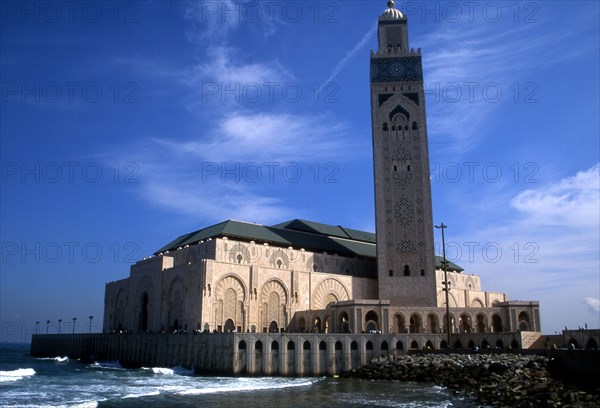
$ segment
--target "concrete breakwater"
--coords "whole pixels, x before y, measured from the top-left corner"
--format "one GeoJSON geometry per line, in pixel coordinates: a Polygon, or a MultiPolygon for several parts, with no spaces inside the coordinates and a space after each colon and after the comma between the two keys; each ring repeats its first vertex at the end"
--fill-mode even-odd
{"type": "Polygon", "coordinates": [[[375,358],[368,365],[349,371],[343,376],[375,380],[432,382],[449,388],[455,393],[464,393],[479,403],[489,406],[531,407],[557,407],[561,406],[580,407],[600,407],[600,388],[582,390],[553,378],[549,371],[555,359],[539,355],[497,354],[416,354],[414,355],[392,355],[375,358]]]}
{"type": "MultiPolygon", "coordinates": [[[[66,334],[36,335],[32,337],[31,354],[40,357],[68,356],[86,361],[118,360],[123,366],[132,367],[148,366],[159,367],[172,367],[180,365],[194,369],[197,373],[227,375],[254,375],[315,376],[339,374],[366,364],[376,357],[391,354],[403,354],[409,351],[426,348],[430,344],[437,344],[447,337],[443,334],[350,334],[268,333],[222,333],[152,334],[148,333],[128,334],[103,333],[99,334],[66,334]]],[[[470,343],[479,345],[517,342],[513,333],[500,333],[492,335],[471,335],[455,339],[466,345],[470,343]]]]}

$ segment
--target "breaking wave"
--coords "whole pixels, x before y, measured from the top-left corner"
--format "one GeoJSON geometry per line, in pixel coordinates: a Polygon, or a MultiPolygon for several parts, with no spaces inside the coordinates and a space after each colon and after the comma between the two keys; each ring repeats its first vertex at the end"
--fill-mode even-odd
{"type": "Polygon", "coordinates": [[[35,370],[31,368],[27,368],[23,369],[18,369],[10,371],[0,371],[0,382],[18,381],[18,380],[35,375],[35,370]]]}

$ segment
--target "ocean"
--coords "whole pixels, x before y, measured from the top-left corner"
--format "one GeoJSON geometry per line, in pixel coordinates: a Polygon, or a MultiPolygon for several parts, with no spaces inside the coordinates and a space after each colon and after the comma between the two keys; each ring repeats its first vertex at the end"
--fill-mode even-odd
{"type": "Polygon", "coordinates": [[[151,367],[136,369],[124,369],[116,362],[99,362],[87,364],[61,356],[50,358],[36,358],[29,356],[29,344],[0,344],[0,406],[5,407],[194,407],[282,407],[286,408],[349,407],[472,407],[476,406],[460,397],[451,395],[446,389],[431,384],[371,381],[354,379],[342,379],[319,377],[287,378],[283,377],[215,377],[195,376],[191,371],[181,367],[151,367]]]}

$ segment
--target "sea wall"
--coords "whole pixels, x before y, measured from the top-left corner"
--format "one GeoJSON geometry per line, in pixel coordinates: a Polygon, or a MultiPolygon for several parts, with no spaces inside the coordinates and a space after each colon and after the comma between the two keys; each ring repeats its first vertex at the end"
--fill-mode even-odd
{"type": "MultiPolygon", "coordinates": [[[[409,351],[433,349],[447,337],[443,334],[320,334],[296,333],[259,333],[131,334],[104,333],[100,334],[66,334],[36,335],[32,336],[31,355],[42,357],[67,356],[85,361],[119,361],[123,366],[132,367],[148,366],[161,367],[173,367],[178,365],[193,368],[199,373],[233,375],[258,375],[311,376],[339,374],[366,364],[376,357],[391,354],[403,354],[409,351]]],[[[455,346],[460,344],[463,349],[475,346],[482,349],[493,348],[498,344],[519,344],[514,333],[499,333],[493,335],[471,334],[457,335],[453,340],[455,346]]]]}
{"type": "Polygon", "coordinates": [[[32,335],[31,355],[39,357],[68,356],[73,359],[80,359],[85,362],[98,361],[113,361],[118,360],[124,367],[174,367],[178,365],[197,368],[202,371],[215,374],[233,374],[233,339],[231,335],[220,333],[208,335],[148,334],[71,334],[32,335]]]}

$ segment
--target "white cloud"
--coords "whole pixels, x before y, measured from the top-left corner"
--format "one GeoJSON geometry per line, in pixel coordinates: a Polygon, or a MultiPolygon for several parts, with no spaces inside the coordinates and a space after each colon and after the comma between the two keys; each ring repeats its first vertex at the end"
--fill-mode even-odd
{"type": "Polygon", "coordinates": [[[574,227],[585,227],[589,225],[599,226],[600,222],[600,163],[588,170],[580,172],[575,176],[566,178],[553,185],[537,190],[527,190],[517,195],[511,202],[511,206],[527,217],[528,224],[541,226],[555,225],[570,229],[574,227]]]}
{"type": "Polygon", "coordinates": [[[481,199],[491,204],[485,211],[491,214],[499,213],[504,209],[512,207],[513,211],[498,218],[492,227],[484,229],[471,229],[451,238],[461,251],[461,259],[455,260],[469,272],[482,275],[482,283],[485,290],[506,292],[511,299],[530,300],[540,300],[543,322],[550,322],[551,327],[545,324],[545,330],[559,330],[567,320],[570,325],[582,323],[573,321],[573,316],[586,313],[580,300],[588,294],[590,289],[600,291],[600,277],[598,269],[600,262],[600,233],[599,229],[600,187],[600,163],[591,168],[534,189],[525,190],[508,199],[502,192],[495,196],[496,200],[481,199]],[[469,246],[475,249],[469,252],[469,246]]]}
{"type": "Polygon", "coordinates": [[[333,156],[339,157],[339,152],[345,150],[350,153],[349,147],[344,145],[342,138],[345,127],[342,123],[330,122],[324,115],[316,117],[287,114],[276,114],[262,113],[252,114],[234,113],[229,116],[223,117],[215,129],[210,132],[210,136],[203,135],[196,140],[182,142],[171,140],[162,140],[158,142],[169,148],[173,153],[192,155],[203,160],[224,161],[297,161],[326,159],[333,156]]]}
{"type": "Polygon", "coordinates": [[[600,299],[591,297],[587,297],[583,299],[583,303],[593,312],[599,313],[600,311],[600,299]]]}

